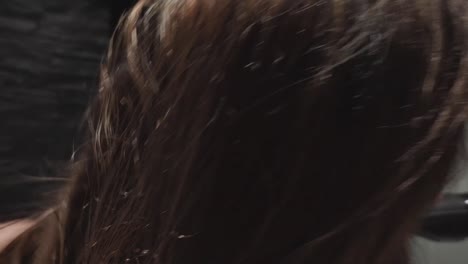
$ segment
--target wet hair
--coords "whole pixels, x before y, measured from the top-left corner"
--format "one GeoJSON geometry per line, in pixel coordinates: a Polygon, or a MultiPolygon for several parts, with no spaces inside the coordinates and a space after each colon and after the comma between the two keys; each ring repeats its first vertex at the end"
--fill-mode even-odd
{"type": "Polygon", "coordinates": [[[102,66],[99,94],[89,111],[88,138],[70,166],[72,179],[54,216],[21,238],[4,255],[29,256],[31,263],[122,263],[201,264],[212,263],[259,264],[263,263],[408,264],[407,244],[423,214],[443,188],[462,145],[464,123],[466,119],[468,50],[467,5],[465,0],[352,0],[222,0],[149,0],[138,2],[121,23],[102,66]]]}

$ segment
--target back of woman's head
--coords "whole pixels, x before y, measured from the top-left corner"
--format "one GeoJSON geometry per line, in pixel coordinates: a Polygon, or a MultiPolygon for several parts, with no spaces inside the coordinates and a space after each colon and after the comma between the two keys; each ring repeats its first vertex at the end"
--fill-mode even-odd
{"type": "Polygon", "coordinates": [[[406,263],[406,242],[417,226],[418,219],[442,189],[462,138],[463,123],[466,117],[468,51],[467,8],[465,1],[361,0],[348,1],[332,0],[148,0],[139,2],[122,22],[103,65],[100,91],[90,111],[90,136],[78,159],[65,207],[57,247],[49,247],[58,263],[133,263],[190,264],[223,263],[406,263]]]}

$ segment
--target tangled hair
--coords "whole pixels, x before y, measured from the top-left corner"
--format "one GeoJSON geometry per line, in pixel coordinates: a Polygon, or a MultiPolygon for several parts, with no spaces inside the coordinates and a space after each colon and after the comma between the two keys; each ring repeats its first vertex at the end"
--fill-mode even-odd
{"type": "Polygon", "coordinates": [[[10,263],[64,263],[250,264],[281,264],[318,263],[341,264],[408,264],[407,244],[420,218],[444,186],[462,141],[464,123],[467,117],[468,5],[465,0],[218,0],[147,0],[138,2],[121,23],[103,64],[99,94],[89,111],[89,137],[71,167],[72,180],[54,214],[21,237],[3,253],[10,263]]]}

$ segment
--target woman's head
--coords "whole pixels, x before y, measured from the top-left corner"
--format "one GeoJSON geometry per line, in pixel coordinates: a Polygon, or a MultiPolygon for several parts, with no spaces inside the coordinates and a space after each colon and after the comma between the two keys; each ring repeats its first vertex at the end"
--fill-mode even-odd
{"type": "Polygon", "coordinates": [[[443,187],[461,141],[466,116],[468,51],[467,6],[463,0],[416,1],[404,0],[349,1],[331,0],[217,0],[148,0],[139,2],[121,23],[103,64],[100,91],[90,110],[89,137],[78,160],[68,195],[63,226],[63,242],[58,257],[66,263],[300,263],[405,263],[405,245],[419,218],[443,187]]]}

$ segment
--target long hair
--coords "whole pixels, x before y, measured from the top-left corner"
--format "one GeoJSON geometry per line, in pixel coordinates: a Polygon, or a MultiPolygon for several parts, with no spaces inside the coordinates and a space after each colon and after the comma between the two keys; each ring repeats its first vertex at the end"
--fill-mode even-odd
{"type": "Polygon", "coordinates": [[[463,0],[355,0],[351,1],[329,0],[147,0],[138,2],[122,21],[111,43],[102,67],[99,93],[89,112],[88,137],[71,169],[72,179],[56,212],[57,217],[42,224],[34,233],[41,242],[28,254],[24,253],[25,238],[8,250],[32,257],[31,263],[118,263],[203,264],[220,263],[245,264],[280,263],[381,264],[408,263],[406,248],[421,216],[444,187],[461,144],[467,111],[468,30],[467,26],[468,4],[463,0]]]}

